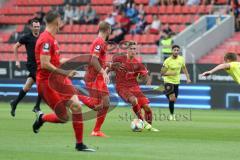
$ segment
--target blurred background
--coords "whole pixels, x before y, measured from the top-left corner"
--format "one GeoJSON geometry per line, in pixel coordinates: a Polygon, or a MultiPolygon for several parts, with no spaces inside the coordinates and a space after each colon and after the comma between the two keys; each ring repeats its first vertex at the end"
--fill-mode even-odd
{"type": "MultiPolygon", "coordinates": [[[[232,78],[224,72],[219,72],[208,77],[202,77],[198,75],[203,72],[223,62],[223,55],[227,52],[233,52],[240,55],[240,32],[239,34],[240,27],[239,4],[238,0],[0,0],[0,101],[8,101],[18,95],[18,91],[24,84],[28,73],[25,67],[27,56],[24,46],[19,49],[19,56],[22,68],[18,69],[15,65],[15,60],[13,52],[13,46],[19,39],[22,36],[30,31],[28,25],[29,20],[33,18],[38,18],[41,24],[41,30],[43,31],[45,26],[44,19],[45,14],[50,10],[56,10],[61,14],[62,22],[60,33],[56,37],[59,43],[62,56],[69,58],[88,53],[90,45],[97,35],[98,30],[97,25],[100,20],[104,20],[111,24],[113,30],[110,40],[116,47],[110,50],[109,54],[117,53],[125,50],[119,45],[124,41],[135,40],[140,44],[139,52],[153,79],[153,86],[158,84],[161,65],[164,59],[169,56],[172,44],[179,44],[182,48],[182,55],[185,57],[188,69],[193,83],[190,85],[184,85],[184,76],[181,77],[183,83],[180,87],[180,96],[175,107],[184,108],[215,109],[240,109],[239,96],[240,98],[239,86],[233,82],[232,78]]],[[[168,103],[164,95],[156,95],[152,97],[149,95],[152,107],[167,107],[168,103]]],[[[35,101],[37,94],[35,85],[23,100],[26,101],[35,101]]],[[[110,90],[114,93],[114,86],[110,85],[110,90]]],[[[75,85],[83,81],[74,80],[75,85]]]]}

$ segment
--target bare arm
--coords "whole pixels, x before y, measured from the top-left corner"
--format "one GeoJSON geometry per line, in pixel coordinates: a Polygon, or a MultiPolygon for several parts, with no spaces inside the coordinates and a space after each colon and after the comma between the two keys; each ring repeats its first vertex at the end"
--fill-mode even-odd
{"type": "Polygon", "coordinates": [[[95,69],[96,71],[102,73],[103,70],[104,72],[104,70],[101,66],[97,56],[95,54],[94,56],[93,54],[92,59],[90,63],[95,69]]]}
{"type": "Polygon", "coordinates": [[[63,64],[69,60],[71,59],[68,58],[61,58],[60,60],[60,64],[63,64]]]}
{"type": "Polygon", "coordinates": [[[207,76],[216,72],[220,70],[227,69],[231,68],[230,67],[230,64],[228,63],[222,63],[224,64],[220,64],[216,66],[216,67],[211,70],[205,72],[200,75],[204,76],[207,76]]]}
{"type": "Polygon", "coordinates": [[[42,69],[45,69],[51,72],[53,72],[61,74],[67,76],[72,77],[77,74],[77,72],[73,70],[65,70],[55,67],[50,61],[51,57],[48,55],[40,55],[40,64],[42,69]]]}
{"type": "Polygon", "coordinates": [[[187,80],[187,83],[191,83],[191,81],[187,68],[185,64],[182,68],[182,70],[186,76],[187,80]]]}
{"type": "Polygon", "coordinates": [[[151,85],[152,80],[150,76],[148,74],[144,75],[141,75],[140,72],[137,76],[137,81],[138,83],[143,82],[147,83],[145,84],[147,85],[151,85]]]}
{"type": "Polygon", "coordinates": [[[18,57],[18,48],[21,47],[22,44],[18,42],[14,45],[13,49],[16,63],[16,65],[19,69],[20,67],[20,63],[18,57]]]}
{"type": "Polygon", "coordinates": [[[106,72],[101,66],[99,62],[98,57],[95,55],[93,55],[90,63],[95,69],[95,70],[103,75],[105,83],[109,83],[109,81],[110,81],[108,76],[106,72]]]}

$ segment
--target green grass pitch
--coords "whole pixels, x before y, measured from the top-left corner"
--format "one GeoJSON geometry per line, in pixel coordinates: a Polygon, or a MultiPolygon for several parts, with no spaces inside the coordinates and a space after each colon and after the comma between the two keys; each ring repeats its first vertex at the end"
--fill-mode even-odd
{"type": "MultiPolygon", "coordinates": [[[[74,149],[74,138],[71,123],[65,124],[44,124],[39,134],[34,134],[31,127],[35,116],[31,111],[33,104],[29,103],[20,103],[15,118],[10,117],[9,110],[9,105],[6,103],[0,103],[0,160],[48,160],[52,159],[61,160],[129,160],[201,160],[238,160],[240,157],[240,111],[210,110],[191,110],[191,115],[189,110],[177,109],[176,112],[182,115],[184,115],[180,121],[170,122],[159,118],[159,113],[168,113],[168,109],[154,109],[157,118],[152,124],[161,131],[157,133],[146,131],[139,133],[135,133],[130,130],[130,121],[128,115],[131,113],[130,108],[117,108],[108,114],[107,118],[103,127],[103,131],[111,138],[101,138],[89,136],[95,121],[92,120],[85,122],[84,131],[84,142],[98,150],[94,153],[88,153],[76,152],[74,149]]],[[[46,113],[50,111],[46,105],[41,106],[46,113]]]]}

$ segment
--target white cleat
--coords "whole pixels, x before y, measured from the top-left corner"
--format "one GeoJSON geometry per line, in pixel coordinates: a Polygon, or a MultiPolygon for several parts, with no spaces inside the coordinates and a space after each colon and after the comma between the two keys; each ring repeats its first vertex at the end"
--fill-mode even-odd
{"type": "Polygon", "coordinates": [[[155,132],[159,132],[159,130],[155,128],[152,127],[149,131],[155,132]]]}
{"type": "Polygon", "coordinates": [[[147,123],[149,122],[144,121],[144,128],[148,130],[150,130],[152,128],[151,124],[147,123]]]}
{"type": "Polygon", "coordinates": [[[176,121],[175,114],[171,115],[169,117],[169,121],[176,121]]]}

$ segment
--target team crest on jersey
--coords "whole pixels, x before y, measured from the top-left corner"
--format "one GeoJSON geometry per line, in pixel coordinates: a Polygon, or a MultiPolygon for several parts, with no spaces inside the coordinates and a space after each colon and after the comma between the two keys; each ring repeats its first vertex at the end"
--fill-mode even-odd
{"type": "Polygon", "coordinates": [[[95,52],[100,52],[101,46],[99,45],[98,44],[95,48],[95,52]]]}
{"type": "Polygon", "coordinates": [[[49,52],[50,48],[50,44],[49,43],[45,43],[43,46],[43,52],[49,52]]]}

